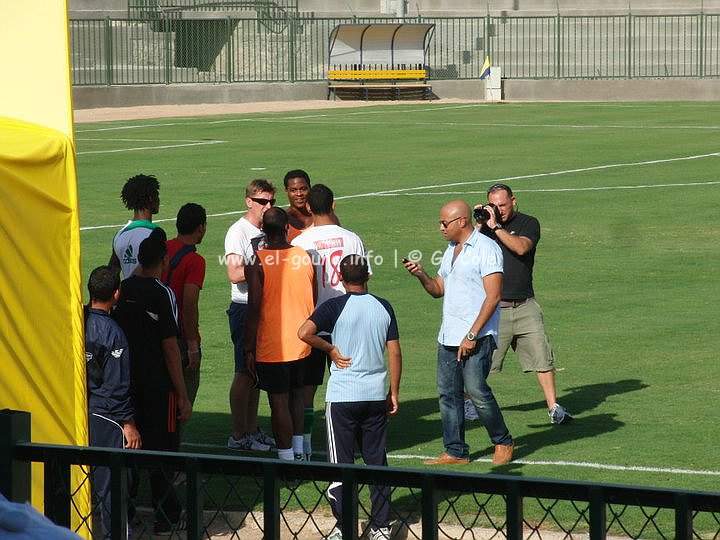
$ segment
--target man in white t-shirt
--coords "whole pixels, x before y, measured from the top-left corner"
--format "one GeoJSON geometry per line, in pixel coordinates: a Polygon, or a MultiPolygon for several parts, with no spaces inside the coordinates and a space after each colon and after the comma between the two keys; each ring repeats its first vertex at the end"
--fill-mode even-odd
{"type": "Polygon", "coordinates": [[[231,303],[227,311],[234,348],[235,372],[229,395],[233,427],[233,432],[228,441],[228,448],[236,450],[269,451],[275,444],[274,439],[259,429],[257,422],[257,416],[259,393],[252,376],[245,368],[244,341],[244,333],[248,299],[248,290],[245,274],[245,267],[252,262],[254,255],[264,238],[263,232],[260,228],[264,212],[275,204],[275,188],[266,180],[258,179],[247,184],[245,201],[248,213],[230,226],[225,239],[225,256],[227,272],[231,285],[231,303]]]}
{"type": "MultiPolygon", "coordinates": [[[[308,208],[312,215],[314,225],[293,239],[292,244],[304,248],[311,256],[316,267],[317,296],[316,307],[331,298],[341,296],[346,292],[340,278],[339,265],[343,258],[349,255],[357,255],[366,256],[365,246],[359,236],[352,232],[339,226],[334,211],[334,196],[332,190],[323,184],[316,184],[310,188],[307,197],[308,208]]],[[[314,422],[314,397],[318,386],[322,384],[328,359],[326,353],[314,348],[305,368],[304,393],[304,401],[305,409],[303,434],[305,459],[310,461],[312,453],[311,435],[314,422]]]]}

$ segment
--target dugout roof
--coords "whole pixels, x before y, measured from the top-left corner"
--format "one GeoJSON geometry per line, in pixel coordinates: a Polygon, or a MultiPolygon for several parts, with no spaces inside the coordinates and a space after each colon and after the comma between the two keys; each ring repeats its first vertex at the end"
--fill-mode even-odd
{"type": "Polygon", "coordinates": [[[428,47],[436,25],[427,23],[364,23],[362,24],[340,24],[333,29],[329,38],[329,66],[339,68],[351,69],[355,65],[377,65],[387,69],[410,69],[425,66],[428,47]]]}

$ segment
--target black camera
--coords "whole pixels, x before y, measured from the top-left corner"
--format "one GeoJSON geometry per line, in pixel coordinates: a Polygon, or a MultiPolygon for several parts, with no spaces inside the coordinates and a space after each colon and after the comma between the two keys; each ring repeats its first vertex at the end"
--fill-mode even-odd
{"type": "Polygon", "coordinates": [[[499,221],[499,215],[497,206],[491,203],[474,209],[474,217],[476,221],[480,222],[484,222],[493,217],[494,217],[496,221],[499,221]],[[491,209],[494,215],[489,214],[491,209]]]}

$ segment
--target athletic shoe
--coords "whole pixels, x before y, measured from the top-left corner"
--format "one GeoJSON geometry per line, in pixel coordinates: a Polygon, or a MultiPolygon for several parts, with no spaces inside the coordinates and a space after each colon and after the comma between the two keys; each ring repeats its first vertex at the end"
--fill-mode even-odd
{"type": "Polygon", "coordinates": [[[370,540],[389,540],[391,532],[389,528],[379,528],[377,529],[371,529],[369,537],[370,540]]]}
{"type": "Polygon", "coordinates": [[[294,456],[294,461],[299,462],[305,461],[304,454],[300,453],[295,453],[294,456]]]}
{"type": "Polygon", "coordinates": [[[464,401],[464,415],[465,419],[470,421],[479,420],[479,416],[475,407],[471,399],[467,397],[464,401]]]}
{"type": "Polygon", "coordinates": [[[342,533],[340,529],[336,527],[334,527],[331,533],[326,537],[325,536],[325,540],[342,540],[343,538],[342,533]]]}
{"type": "Polygon", "coordinates": [[[271,447],[275,447],[276,443],[275,439],[271,436],[263,431],[258,427],[257,431],[248,435],[261,444],[266,445],[271,447]]]}
{"type": "Polygon", "coordinates": [[[153,528],[154,535],[158,536],[162,536],[169,535],[181,531],[185,531],[187,528],[187,524],[184,519],[180,519],[178,522],[171,523],[165,520],[159,521],[155,521],[153,528]]]}
{"type": "Polygon", "coordinates": [[[565,424],[571,422],[573,418],[571,414],[559,404],[557,402],[549,412],[548,410],[548,414],[551,424],[565,424]]]}
{"type": "Polygon", "coordinates": [[[173,483],[175,486],[179,486],[186,483],[187,481],[187,476],[185,472],[181,471],[179,471],[175,476],[173,483]]]}
{"type": "Polygon", "coordinates": [[[259,442],[250,436],[246,435],[238,439],[231,435],[228,439],[227,445],[229,449],[241,451],[259,451],[266,452],[270,450],[270,446],[259,442]]]}
{"type": "Polygon", "coordinates": [[[303,461],[309,462],[312,461],[312,453],[304,453],[303,456],[303,461]]]}

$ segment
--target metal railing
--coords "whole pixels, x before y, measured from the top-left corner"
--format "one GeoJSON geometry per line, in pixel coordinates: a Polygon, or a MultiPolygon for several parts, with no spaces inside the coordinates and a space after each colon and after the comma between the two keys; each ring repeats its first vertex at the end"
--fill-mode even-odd
{"type": "Polygon", "coordinates": [[[128,19],[155,20],[169,13],[184,11],[255,11],[261,16],[273,17],[278,16],[285,16],[289,13],[298,13],[298,4],[297,0],[128,0],[128,19]]]}
{"type": "MultiPolygon", "coordinates": [[[[195,539],[220,534],[236,538],[265,538],[327,536],[335,521],[319,517],[330,515],[326,491],[331,482],[343,483],[343,538],[353,540],[364,534],[369,513],[368,484],[390,485],[393,537],[434,540],[440,537],[503,538],[513,539],[587,535],[593,540],[615,535],[631,538],[660,538],[667,539],[720,538],[720,494],[689,491],[536,479],[505,475],[459,473],[309,462],[299,463],[270,459],[200,454],[85,448],[21,442],[29,437],[29,414],[13,411],[0,413],[0,490],[13,500],[28,500],[32,462],[44,464],[44,513],[59,525],[72,526],[85,535],[102,538],[97,518],[83,512],[75,500],[79,491],[71,482],[73,467],[107,466],[111,472],[111,494],[112,538],[123,538],[129,514],[133,514],[133,538],[153,537],[153,511],[148,509],[148,494],[140,492],[135,498],[128,495],[128,471],[159,471],[175,480],[181,471],[185,478],[174,486],[184,504],[188,538],[195,539]]],[[[93,497],[95,507],[103,502],[93,497]]]]}
{"type": "MultiPolygon", "coordinates": [[[[474,79],[479,77],[485,57],[489,56],[493,65],[502,67],[502,77],[510,79],[624,79],[647,78],[720,78],[720,15],[699,13],[690,15],[636,15],[443,18],[404,19],[408,22],[429,22],[435,24],[435,34],[428,51],[427,68],[431,79],[474,79]]],[[[71,20],[70,27],[73,85],[93,85],[320,81],[326,78],[329,33],[336,24],[351,22],[390,22],[398,19],[317,18],[300,16],[291,10],[284,10],[282,16],[249,18],[229,18],[218,8],[211,17],[179,18],[168,15],[152,20],[136,19],[71,20]]],[[[205,10],[210,5],[197,3],[205,10]]],[[[190,3],[197,0],[173,0],[190,3]]]]}

